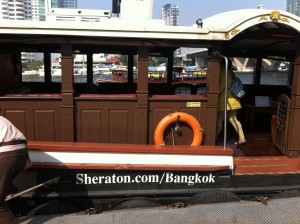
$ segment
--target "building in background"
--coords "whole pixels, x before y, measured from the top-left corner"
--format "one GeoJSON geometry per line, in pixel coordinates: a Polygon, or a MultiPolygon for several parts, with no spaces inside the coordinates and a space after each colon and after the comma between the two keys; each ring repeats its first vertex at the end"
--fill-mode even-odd
{"type": "Polygon", "coordinates": [[[49,1],[51,8],[77,8],[77,0],[22,0],[1,0],[0,9],[0,20],[6,19],[13,20],[26,20],[45,21],[46,19],[46,13],[47,9],[46,5],[48,1],[49,1]]]}
{"type": "Polygon", "coordinates": [[[19,20],[31,19],[31,0],[26,0],[22,1],[16,0],[1,0],[0,11],[0,20],[4,19],[19,20]]]}
{"type": "Polygon", "coordinates": [[[39,1],[35,0],[30,0],[30,6],[29,6],[27,11],[29,12],[30,10],[31,16],[31,17],[27,19],[30,20],[39,21],[40,19],[40,15],[41,13],[39,7],[40,3],[39,5],[39,1]]]}
{"type": "Polygon", "coordinates": [[[178,26],[179,24],[179,6],[175,5],[167,4],[163,6],[161,10],[161,19],[163,19],[164,20],[166,25],[173,26],[178,26]]]}
{"type": "Polygon", "coordinates": [[[300,0],[286,0],[286,11],[294,14],[298,16],[300,16],[300,0]]]}
{"type": "Polygon", "coordinates": [[[51,0],[51,4],[52,8],[77,8],[77,0],[51,0]]]}
{"type": "Polygon", "coordinates": [[[63,8],[76,9],[77,7],[77,0],[33,0],[40,2],[39,8],[40,16],[40,21],[45,21],[46,19],[46,15],[47,11],[51,9],[52,8],[63,8]]]}

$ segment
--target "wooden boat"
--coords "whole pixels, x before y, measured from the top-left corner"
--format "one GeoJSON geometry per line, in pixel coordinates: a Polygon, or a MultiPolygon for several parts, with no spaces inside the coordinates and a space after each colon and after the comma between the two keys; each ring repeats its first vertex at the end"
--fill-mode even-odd
{"type": "MultiPolygon", "coordinates": [[[[174,84],[179,83],[198,83],[202,80],[203,81],[206,77],[206,70],[200,70],[202,69],[194,70],[186,70],[186,69],[182,67],[174,66],[173,69],[172,77],[172,81],[174,84]]],[[[115,69],[113,70],[112,71],[112,75],[111,79],[107,79],[99,78],[98,77],[97,82],[128,82],[128,70],[121,69],[115,69]]],[[[148,71],[148,83],[162,82],[166,82],[167,72],[165,71],[153,70],[155,71],[148,71]]],[[[137,72],[138,71],[134,70],[133,75],[133,81],[137,83],[137,72]]]]}
{"type": "MultiPolygon", "coordinates": [[[[300,49],[299,37],[300,25],[298,17],[283,11],[259,10],[240,10],[220,14],[203,20],[203,27],[196,25],[189,27],[171,27],[145,20],[111,18],[98,22],[72,23],[67,21],[47,22],[8,21],[0,26],[0,66],[2,70],[0,77],[0,114],[13,122],[29,138],[28,147],[33,164],[32,168],[21,173],[15,180],[12,192],[20,191],[56,177],[61,177],[60,181],[46,188],[40,188],[22,195],[16,202],[23,205],[15,208],[16,213],[26,213],[49,201],[75,206],[80,210],[93,207],[109,210],[117,200],[142,197],[166,203],[186,199],[205,190],[227,190],[238,195],[272,193],[288,190],[299,190],[300,176],[299,107],[300,87],[299,83],[300,49]],[[246,96],[242,101],[244,106],[238,114],[247,134],[247,145],[236,148],[233,142],[236,137],[230,126],[224,128],[224,136],[216,136],[216,125],[218,105],[220,70],[220,55],[235,58],[255,58],[257,68],[245,79],[254,81],[245,84],[246,96]],[[172,78],[173,52],[181,46],[197,48],[208,48],[206,79],[174,84],[172,78]],[[100,51],[128,55],[127,82],[94,83],[92,55],[100,51]],[[40,82],[23,82],[21,74],[21,55],[23,51],[44,52],[44,80],[40,82]],[[293,66],[289,73],[280,72],[287,82],[283,85],[273,80],[272,85],[262,81],[265,76],[262,72],[263,59],[289,61],[293,66]],[[150,55],[159,55],[168,59],[166,82],[150,83],[148,77],[148,61],[150,55]],[[74,82],[73,55],[77,52],[87,55],[87,74],[85,82],[74,82]],[[62,82],[54,82],[51,78],[51,53],[61,52],[62,82]],[[259,107],[254,105],[255,96],[268,96],[274,104],[259,107]],[[31,89],[31,93],[21,94],[14,90],[23,84],[31,89]],[[134,82],[134,55],[137,59],[138,77],[134,82]]],[[[269,78],[278,77],[272,74],[269,78]]]]}

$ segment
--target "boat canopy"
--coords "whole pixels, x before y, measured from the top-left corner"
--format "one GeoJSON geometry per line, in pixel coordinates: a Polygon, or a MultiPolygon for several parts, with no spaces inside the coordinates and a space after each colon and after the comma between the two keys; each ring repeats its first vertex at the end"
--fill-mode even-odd
{"type": "MultiPolygon", "coordinates": [[[[256,57],[261,56],[261,57],[273,55],[286,57],[287,59],[294,56],[295,45],[294,41],[299,38],[300,24],[299,25],[300,20],[297,16],[285,11],[275,10],[249,9],[230,11],[218,14],[203,20],[203,29],[207,29],[211,40],[215,39],[219,39],[220,41],[224,41],[223,49],[227,49],[222,52],[228,56],[233,55],[243,57],[256,57]]],[[[197,27],[196,23],[193,27],[197,27]]]]}
{"type": "MultiPolygon", "coordinates": [[[[160,23],[156,20],[152,21],[145,21],[141,23],[127,19],[115,18],[108,18],[99,22],[89,22],[75,23],[71,21],[54,21],[50,22],[38,21],[7,21],[0,26],[0,34],[6,34],[5,38],[1,38],[0,42],[11,42],[31,44],[40,43],[46,40],[53,44],[58,43],[62,45],[64,38],[68,44],[72,36],[72,43],[80,44],[83,40],[80,36],[90,36],[89,44],[104,44],[117,45],[121,43],[117,39],[121,39],[128,38],[128,45],[156,47],[154,46],[168,46],[174,49],[181,47],[210,48],[214,42],[220,40],[227,56],[233,55],[237,56],[246,57],[252,54],[263,54],[265,51],[275,55],[281,55],[288,58],[294,55],[295,46],[294,41],[299,37],[300,25],[299,17],[285,11],[254,9],[239,10],[221,13],[203,20],[203,27],[197,25],[189,26],[167,26],[160,23]],[[101,37],[101,41],[96,39],[101,37]],[[107,41],[103,40],[108,37],[107,41]]],[[[124,40],[121,45],[125,45],[124,40]]]]}

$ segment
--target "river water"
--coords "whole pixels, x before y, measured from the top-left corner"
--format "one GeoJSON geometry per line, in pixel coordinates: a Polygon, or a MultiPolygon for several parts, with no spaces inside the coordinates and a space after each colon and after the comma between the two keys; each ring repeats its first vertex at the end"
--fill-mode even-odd
{"type": "MultiPolygon", "coordinates": [[[[266,71],[268,72],[263,72],[261,78],[261,84],[268,85],[287,85],[288,83],[288,72],[278,71],[266,71]]],[[[240,73],[237,72],[236,74],[241,80],[243,84],[253,84],[253,79],[254,75],[250,72],[246,72],[240,73]]],[[[34,75],[23,75],[22,78],[23,82],[44,82],[44,76],[34,75]]],[[[113,76],[109,75],[94,74],[93,77],[93,82],[97,84],[97,79],[111,80],[113,76]]],[[[74,78],[74,82],[77,83],[86,83],[87,81],[87,76],[83,74],[84,75],[75,75],[74,78]]],[[[52,82],[61,82],[61,76],[52,76],[52,82]]]]}
{"type": "MultiPolygon", "coordinates": [[[[22,77],[22,81],[25,82],[43,82],[45,81],[45,77],[44,76],[34,75],[23,75],[22,77]]],[[[77,83],[86,83],[87,81],[87,75],[83,74],[84,75],[75,75],[74,78],[74,82],[77,83]]],[[[93,82],[96,83],[99,78],[107,80],[111,80],[112,79],[111,75],[106,75],[94,74],[93,77],[93,82]]],[[[52,76],[51,78],[52,82],[61,82],[61,76],[52,76]]]]}
{"type": "MultiPolygon", "coordinates": [[[[265,85],[287,85],[288,83],[289,78],[288,71],[263,71],[261,77],[260,84],[265,85]]],[[[237,72],[236,74],[241,80],[243,84],[253,84],[253,80],[254,74],[249,72],[250,73],[239,73],[237,72]]]]}

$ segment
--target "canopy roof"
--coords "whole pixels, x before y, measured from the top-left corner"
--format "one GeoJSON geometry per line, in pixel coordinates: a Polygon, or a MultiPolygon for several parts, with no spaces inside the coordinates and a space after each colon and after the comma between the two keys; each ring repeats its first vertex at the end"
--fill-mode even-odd
{"type": "Polygon", "coordinates": [[[296,47],[295,42],[299,38],[300,26],[300,18],[290,13],[284,11],[274,10],[248,9],[231,11],[218,14],[203,20],[203,28],[209,29],[209,34],[211,35],[215,34],[216,38],[224,41],[223,50],[227,55],[244,56],[242,57],[253,56],[263,56],[261,57],[270,56],[280,56],[289,58],[294,56],[295,48],[296,47]]]}
{"type": "Polygon", "coordinates": [[[286,11],[253,9],[240,10],[221,13],[203,20],[203,28],[196,25],[186,27],[180,26],[176,27],[163,25],[154,21],[148,20],[137,22],[116,18],[107,18],[98,22],[68,22],[64,21],[46,22],[24,21],[8,21],[0,24],[0,43],[7,48],[10,43],[12,48],[18,45],[23,45],[29,48],[39,47],[43,44],[51,49],[60,49],[60,44],[72,44],[82,51],[90,51],[98,47],[92,48],[87,45],[97,45],[105,51],[111,51],[136,52],[138,46],[148,46],[150,52],[164,54],[167,52],[171,52],[180,47],[201,48],[210,48],[214,46],[222,46],[222,52],[229,56],[241,56],[246,57],[255,56],[280,56],[288,58],[295,57],[296,42],[300,37],[300,18],[286,11]]]}

